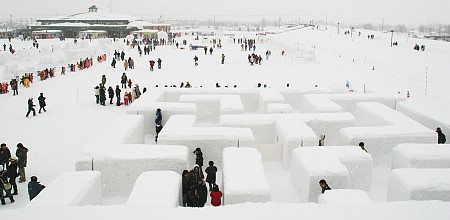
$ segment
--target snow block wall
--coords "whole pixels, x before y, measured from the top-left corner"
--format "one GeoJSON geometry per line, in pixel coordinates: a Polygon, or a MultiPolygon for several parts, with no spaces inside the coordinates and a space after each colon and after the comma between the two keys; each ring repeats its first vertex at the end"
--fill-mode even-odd
{"type": "Polygon", "coordinates": [[[428,99],[427,100],[415,99],[408,99],[407,101],[401,102],[397,106],[397,110],[401,112],[415,120],[425,126],[435,131],[437,127],[441,128],[442,132],[448,136],[450,136],[450,117],[448,117],[448,109],[450,109],[450,104],[436,100],[432,100],[428,99]]]}
{"type": "Polygon", "coordinates": [[[421,200],[433,200],[450,201],[450,168],[421,169],[409,168],[397,169],[392,171],[389,181],[388,191],[387,196],[388,194],[387,200],[390,201],[421,200]]]}
{"type": "MultiPolygon", "coordinates": [[[[189,115],[174,115],[169,120],[159,135],[158,144],[169,145],[183,145],[188,147],[188,151],[193,152],[197,147],[201,148],[204,156],[205,165],[209,161],[214,161],[217,165],[219,169],[222,163],[222,152],[225,147],[233,146],[252,147],[255,140],[252,131],[248,128],[215,127],[195,127],[196,117],[189,115]]],[[[190,154],[189,167],[193,167],[195,164],[194,154],[190,154]]]]}
{"type": "Polygon", "coordinates": [[[76,171],[72,172],[66,172],[60,175],[42,190],[39,195],[32,200],[26,207],[31,208],[58,207],[78,206],[89,205],[101,205],[102,201],[101,178],[100,172],[96,171],[76,171]]]}
{"type": "Polygon", "coordinates": [[[147,171],[173,171],[180,174],[183,170],[188,169],[188,152],[187,147],[182,146],[158,145],[133,145],[119,145],[113,146],[107,151],[94,155],[93,160],[93,170],[99,171],[102,173],[103,195],[107,197],[126,197],[130,195],[133,185],[140,174],[147,171]]]}
{"type": "Polygon", "coordinates": [[[393,150],[392,169],[405,168],[450,168],[450,144],[399,144],[393,150]]]}
{"type": "Polygon", "coordinates": [[[365,191],[356,189],[331,189],[333,190],[329,190],[325,191],[325,193],[320,195],[318,199],[318,204],[333,205],[352,205],[369,204],[373,204],[373,202],[370,198],[365,191]]]}
{"type": "Polygon", "coordinates": [[[238,148],[234,147],[228,147],[223,150],[223,179],[224,204],[233,204],[249,202],[265,202],[270,201],[271,197],[269,184],[264,172],[261,159],[261,154],[255,149],[242,147],[238,148]]]}
{"type": "Polygon", "coordinates": [[[284,103],[285,101],[284,97],[276,90],[274,89],[270,89],[264,88],[266,89],[260,89],[259,92],[259,112],[262,113],[266,113],[267,109],[267,105],[271,103],[284,103]]]}
{"type": "Polygon", "coordinates": [[[171,171],[151,171],[147,172],[144,172],[139,176],[127,201],[125,205],[141,206],[145,206],[163,208],[175,208],[182,205],[181,186],[181,177],[178,173],[171,171]]]}
{"type": "Polygon", "coordinates": [[[361,102],[356,105],[355,116],[359,127],[349,127],[341,129],[341,135],[342,135],[340,143],[343,145],[358,145],[359,142],[364,142],[366,150],[373,156],[375,166],[391,166],[393,148],[398,144],[403,143],[437,143],[437,133],[429,129],[401,113],[379,103],[369,102],[361,102]]]}
{"type": "Polygon", "coordinates": [[[321,193],[321,189],[318,183],[321,179],[325,179],[332,189],[355,189],[370,190],[370,183],[372,167],[372,157],[357,146],[329,146],[325,147],[295,148],[292,154],[291,177],[292,185],[297,189],[299,196],[301,202],[318,202],[318,197],[321,193]]]}
{"type": "Polygon", "coordinates": [[[336,113],[310,113],[302,114],[303,121],[315,132],[318,138],[320,138],[320,135],[325,135],[324,146],[335,146],[340,144],[340,137],[341,139],[340,129],[348,127],[352,127],[356,125],[356,118],[351,113],[347,112],[338,112],[336,113]]]}

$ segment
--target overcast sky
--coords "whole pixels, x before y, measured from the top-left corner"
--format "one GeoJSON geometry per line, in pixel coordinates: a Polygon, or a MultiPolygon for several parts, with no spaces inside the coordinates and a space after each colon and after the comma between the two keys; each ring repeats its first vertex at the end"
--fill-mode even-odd
{"type": "Polygon", "coordinates": [[[29,17],[40,18],[86,12],[93,3],[103,10],[108,11],[112,8],[111,12],[139,16],[145,18],[155,18],[161,15],[165,17],[183,17],[188,18],[213,19],[214,14],[218,20],[251,20],[260,20],[263,15],[269,20],[276,19],[281,15],[282,20],[307,19],[325,20],[326,15],[329,21],[347,20],[359,23],[376,22],[380,23],[384,17],[386,23],[409,24],[443,23],[450,24],[450,0],[422,0],[416,1],[406,0],[288,0],[166,0],[60,0],[0,0],[0,19],[8,19],[13,14],[13,19],[21,17],[29,17]]]}

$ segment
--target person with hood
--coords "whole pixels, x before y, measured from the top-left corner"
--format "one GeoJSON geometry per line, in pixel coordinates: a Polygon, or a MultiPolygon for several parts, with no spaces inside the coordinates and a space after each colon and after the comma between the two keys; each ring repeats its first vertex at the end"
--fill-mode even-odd
{"type": "Polygon", "coordinates": [[[18,167],[18,159],[14,157],[11,157],[9,160],[10,164],[8,168],[7,167],[7,171],[9,179],[9,183],[11,184],[12,188],[14,191],[15,192],[11,194],[14,195],[18,195],[18,190],[16,182],[16,178],[19,176],[17,171],[18,167]]]}
{"type": "Polygon", "coordinates": [[[44,185],[40,184],[41,183],[37,181],[37,177],[32,175],[31,180],[28,184],[28,192],[30,200],[30,201],[34,199],[45,187],[44,185]]]}
{"type": "Polygon", "coordinates": [[[24,147],[22,143],[18,143],[17,145],[16,156],[18,159],[18,164],[20,179],[19,178],[19,183],[25,182],[26,180],[25,172],[25,168],[27,165],[27,157],[28,149],[25,147],[24,147]]]}
{"type": "Polygon", "coordinates": [[[10,192],[11,189],[5,188],[6,185],[10,185],[6,183],[8,183],[8,175],[7,171],[2,168],[0,171],[0,196],[1,204],[4,205],[5,205],[5,201],[3,191],[5,191],[7,197],[10,199],[11,203],[14,203],[15,201],[13,198],[13,197],[10,192]]]}
{"type": "Polygon", "coordinates": [[[220,206],[221,204],[221,198],[223,195],[223,194],[219,189],[218,185],[214,184],[212,191],[211,193],[210,191],[211,201],[211,205],[216,206],[220,206]]]}
{"type": "Polygon", "coordinates": [[[115,94],[116,92],[117,102],[117,106],[120,106],[121,104],[121,88],[120,90],[119,85],[116,85],[115,94]]]}
{"type": "Polygon", "coordinates": [[[26,115],[27,118],[32,110],[33,112],[33,116],[36,116],[36,112],[34,108],[35,106],[33,103],[33,98],[29,98],[28,101],[28,111],[26,115]]]}
{"type": "Polygon", "coordinates": [[[45,105],[46,107],[46,101],[45,103],[46,97],[43,96],[43,93],[40,93],[40,96],[38,98],[40,108],[38,112],[39,113],[41,113],[41,110],[45,110],[43,111],[46,112],[45,105]]]}
{"type": "Polygon", "coordinates": [[[156,111],[155,116],[156,114],[155,123],[156,128],[155,126],[156,131],[155,142],[157,142],[158,136],[163,127],[162,124],[162,113],[160,108],[159,107],[156,111]]]}
{"type": "Polygon", "coordinates": [[[110,100],[110,104],[113,104],[114,92],[114,90],[110,85],[108,89],[108,93],[110,100]]]}
{"type": "Polygon", "coordinates": [[[125,88],[126,90],[127,86],[127,77],[125,72],[124,72],[121,78],[122,89],[123,88],[125,88]]]}
{"type": "Polygon", "coordinates": [[[442,132],[440,127],[439,126],[436,130],[436,131],[438,135],[438,144],[445,144],[446,140],[446,138],[445,134],[442,133],[444,132],[442,132]]]}
{"type": "Polygon", "coordinates": [[[218,167],[214,166],[214,162],[213,161],[209,161],[209,166],[205,169],[206,175],[207,173],[206,181],[209,185],[209,191],[212,191],[213,187],[214,186],[216,182],[216,178],[217,168],[218,167]]]}

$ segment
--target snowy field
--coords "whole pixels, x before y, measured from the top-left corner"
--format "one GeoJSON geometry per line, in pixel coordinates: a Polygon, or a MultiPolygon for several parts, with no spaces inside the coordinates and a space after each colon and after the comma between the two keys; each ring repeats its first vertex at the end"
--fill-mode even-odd
{"type": "MultiPolygon", "coordinates": [[[[24,72],[34,72],[35,79],[30,88],[19,86],[19,96],[13,96],[11,91],[7,94],[0,94],[1,143],[6,143],[13,154],[16,150],[16,144],[22,142],[28,150],[27,182],[34,174],[46,186],[63,172],[75,170],[75,163],[88,143],[108,129],[115,119],[126,114],[127,107],[107,104],[103,106],[95,104],[94,87],[99,84],[102,75],[107,75],[106,87],[120,85],[120,77],[124,71],[122,62],[118,62],[114,70],[110,65],[114,50],[123,51],[135,60],[135,69],[126,71],[127,76],[142,89],[146,87],[149,94],[156,86],[163,87],[189,82],[193,87],[214,88],[216,83],[231,89],[235,84],[239,89],[254,88],[260,83],[272,88],[285,88],[287,83],[295,89],[331,88],[336,91],[347,92],[346,81],[350,82],[350,87],[355,93],[374,92],[405,97],[408,91],[417,108],[426,103],[439,108],[432,109],[430,114],[439,115],[448,126],[450,119],[443,111],[450,108],[450,91],[447,87],[450,83],[450,43],[411,38],[394,33],[394,41],[398,41],[398,46],[390,47],[391,33],[356,30],[350,35],[337,34],[336,27],[328,27],[328,31],[305,28],[257,38],[256,50],[264,59],[262,65],[249,66],[247,59],[248,51],[241,51],[240,46],[227,36],[221,36],[223,47],[214,49],[213,55],[205,55],[203,50],[189,50],[189,44],[210,46],[208,38],[196,41],[191,37],[186,37],[188,45],[179,45],[185,49],[177,49],[175,45],[159,46],[148,55],[140,57],[137,51],[126,46],[122,39],[113,43],[111,39],[84,41],[79,40],[77,45],[73,45],[73,40],[39,40],[40,51],[32,47],[32,42],[13,39],[11,43],[19,54],[13,58],[8,52],[0,51],[0,83],[9,82],[12,76],[5,69],[5,63],[24,72]],[[33,97],[37,106],[37,96],[42,92],[47,99],[47,112],[26,118],[28,97],[33,97]],[[91,68],[74,72],[66,71],[66,75],[59,75],[61,66],[92,56],[95,62],[91,68]],[[55,77],[39,82],[36,71],[48,67],[55,67],[55,77]],[[163,59],[161,68],[150,73],[148,60],[163,59]],[[306,52],[315,54],[315,61],[309,62],[300,57],[306,52]],[[104,53],[108,55],[107,62],[97,63],[95,57],[104,53]],[[427,45],[424,52],[412,50],[415,43],[427,45]],[[267,49],[273,52],[268,61],[264,58],[267,49]],[[194,66],[194,55],[199,56],[199,66],[194,66]],[[226,54],[225,64],[221,65],[221,54],[226,54]],[[366,38],[369,34],[375,34],[373,41],[366,38]],[[66,49],[79,52],[65,53],[66,49]],[[66,54],[77,54],[72,59],[66,54]]],[[[277,162],[264,163],[264,170],[271,189],[271,203],[261,204],[244,204],[228,206],[213,210],[209,206],[200,211],[180,208],[174,212],[164,209],[153,210],[136,207],[116,206],[104,206],[125,204],[126,198],[104,198],[102,207],[87,207],[48,209],[29,209],[29,213],[21,209],[29,203],[26,184],[18,183],[19,195],[15,197],[15,203],[0,207],[0,215],[13,219],[27,219],[34,215],[45,217],[51,212],[54,219],[87,219],[106,218],[117,219],[131,216],[126,213],[134,213],[137,219],[143,216],[172,219],[183,217],[192,218],[199,212],[204,219],[219,215],[227,219],[292,219],[302,216],[312,219],[358,219],[370,217],[374,219],[448,219],[450,204],[443,202],[417,202],[385,203],[390,171],[388,167],[377,167],[372,170],[372,183],[369,195],[376,205],[340,206],[323,206],[315,204],[296,204],[299,200],[290,182],[290,172],[277,162]],[[78,214],[68,216],[67,212],[78,214]]],[[[255,33],[235,32],[235,37],[254,38],[255,33]]],[[[146,137],[146,144],[154,144],[153,137],[146,137]]],[[[0,45],[10,45],[6,39],[0,39],[0,45]]],[[[223,181],[218,173],[218,182],[223,181]]]]}

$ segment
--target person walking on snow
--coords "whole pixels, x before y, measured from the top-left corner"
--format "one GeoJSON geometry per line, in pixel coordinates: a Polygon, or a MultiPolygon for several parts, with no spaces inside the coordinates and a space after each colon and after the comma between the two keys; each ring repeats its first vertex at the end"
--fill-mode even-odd
{"type": "Polygon", "coordinates": [[[158,69],[162,69],[161,68],[162,61],[159,57],[157,61],[158,65],[158,69]]]}
{"type": "Polygon", "coordinates": [[[223,53],[221,56],[221,63],[224,64],[225,59],[225,55],[223,53]]]}
{"type": "Polygon", "coordinates": [[[440,127],[439,126],[436,130],[436,131],[438,135],[438,144],[445,144],[446,140],[446,138],[445,134],[442,133],[444,132],[442,132],[440,127]]]}
{"type": "Polygon", "coordinates": [[[46,107],[46,101],[45,103],[46,97],[43,96],[43,93],[40,93],[40,96],[38,98],[40,108],[38,112],[41,113],[41,110],[45,110],[43,111],[46,112],[45,105],[46,107]]]}
{"type": "Polygon", "coordinates": [[[221,198],[223,194],[222,193],[219,189],[218,185],[215,184],[213,187],[211,194],[210,192],[211,200],[211,204],[214,206],[220,206],[221,204],[221,198]]]}
{"type": "Polygon", "coordinates": [[[162,115],[161,110],[159,107],[156,111],[155,116],[156,114],[155,123],[156,128],[155,126],[156,131],[155,142],[157,142],[158,136],[160,132],[161,131],[163,126],[162,125],[162,115]]]}
{"type": "Polygon", "coordinates": [[[18,159],[18,168],[20,177],[19,179],[19,183],[25,182],[26,180],[25,172],[25,168],[27,164],[27,157],[28,149],[25,147],[24,147],[22,143],[18,143],[17,145],[16,156],[18,159]]]}
{"type": "Polygon", "coordinates": [[[114,90],[110,85],[108,89],[108,93],[110,100],[110,104],[113,104],[114,92],[114,90]]]}
{"type": "Polygon", "coordinates": [[[198,66],[198,57],[196,55],[194,56],[195,66],[198,66]]]}
{"type": "Polygon", "coordinates": [[[116,85],[115,94],[116,92],[117,102],[117,106],[120,106],[121,98],[120,99],[121,93],[121,88],[120,90],[119,85],[116,85]]]}
{"type": "Polygon", "coordinates": [[[217,168],[218,167],[214,166],[214,162],[213,161],[209,161],[209,166],[205,169],[206,175],[207,173],[206,181],[209,185],[209,191],[212,191],[213,187],[214,186],[216,182],[216,178],[217,168]]]}
{"type": "Polygon", "coordinates": [[[126,90],[127,78],[126,73],[124,72],[121,78],[122,89],[123,88],[125,88],[126,90]]]}
{"type": "Polygon", "coordinates": [[[154,60],[150,60],[149,62],[150,66],[150,71],[153,71],[154,69],[155,61],[154,60]]]}
{"type": "Polygon", "coordinates": [[[27,118],[32,110],[33,112],[33,116],[36,116],[36,112],[34,108],[35,106],[33,103],[33,98],[29,98],[28,101],[28,111],[26,115],[27,118]]]}

